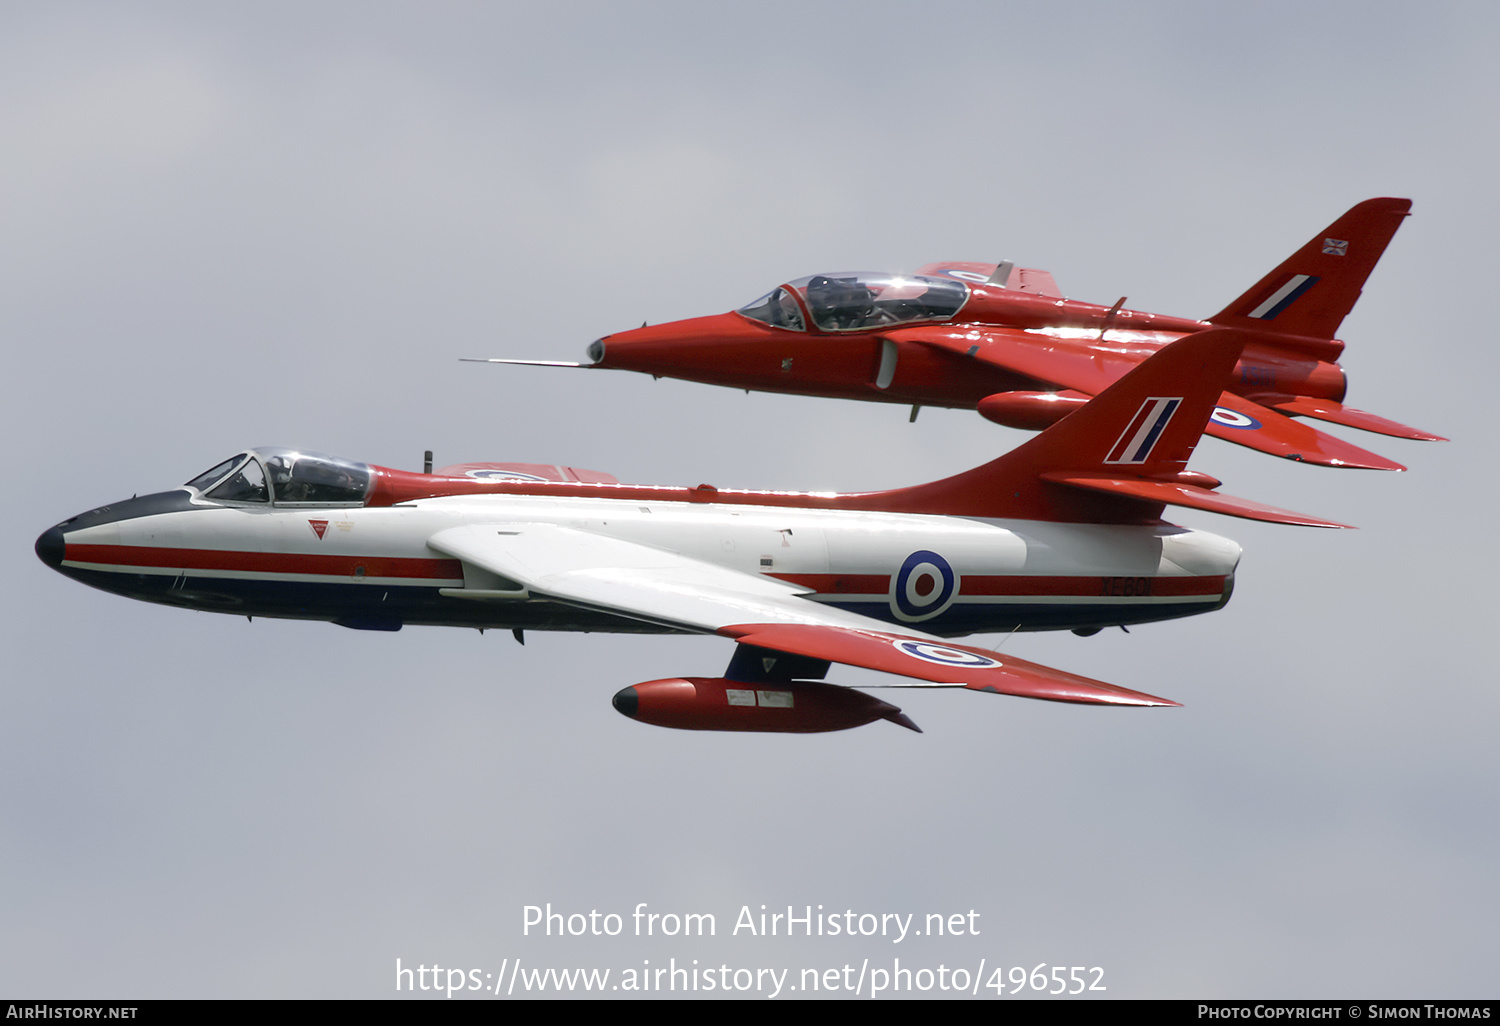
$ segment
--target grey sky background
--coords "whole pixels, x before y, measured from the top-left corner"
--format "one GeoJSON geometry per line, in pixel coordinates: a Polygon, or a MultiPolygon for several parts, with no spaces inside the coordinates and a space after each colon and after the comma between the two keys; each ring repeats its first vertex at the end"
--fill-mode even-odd
{"type": "Polygon", "coordinates": [[[1494,276],[1498,20],[1493,4],[1193,3],[356,4],[9,4],[0,9],[0,324],[5,353],[4,675],[0,721],[0,992],[15,997],[380,997],[394,994],[395,963],[499,971],[501,962],[624,969],[676,961],[744,968],[927,967],[1102,966],[1109,997],[1493,997],[1500,906],[1494,636],[1494,276]],[[589,340],[627,326],[726,311],[793,277],[835,268],[910,269],[934,259],[1007,260],[1051,270],[1072,298],[1207,317],[1359,199],[1409,195],[1416,204],[1343,328],[1351,404],[1454,438],[1431,445],[1342,432],[1412,469],[1396,474],[1306,468],[1207,440],[1193,461],[1239,495],[1359,525],[1337,533],[1180,512],[1172,517],[1244,545],[1235,598],[1222,613],[1095,636],[1017,635],[1007,652],[1185,702],[1176,710],[1092,709],[950,692],[894,692],[925,735],[881,725],[807,738],[678,732],[628,722],[608,702],[619,687],[663,676],[720,673],[733,647],[721,639],[487,633],[419,627],[388,635],[151,607],[87,589],[45,569],[30,548],[46,526],[106,501],[172,487],[246,445],[295,444],[395,467],[485,459],[570,463],[640,482],[799,489],[865,489],[916,483],[975,465],[1024,438],[966,413],[778,397],[616,374],[459,364],[461,355],[578,359],[589,340]],[[730,936],[740,906],[882,913],[979,912],[980,936],[905,940],[730,936]],[[522,906],[549,902],[560,911],[715,913],[714,939],[523,938],[522,906]]]}

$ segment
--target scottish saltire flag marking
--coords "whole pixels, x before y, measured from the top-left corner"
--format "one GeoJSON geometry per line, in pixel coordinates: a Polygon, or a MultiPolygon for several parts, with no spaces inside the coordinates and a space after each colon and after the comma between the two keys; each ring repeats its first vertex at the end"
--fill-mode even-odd
{"type": "Polygon", "coordinates": [[[1169,422],[1183,401],[1181,397],[1151,397],[1146,399],[1125,430],[1116,442],[1103,462],[1107,464],[1142,464],[1148,461],[1151,453],[1169,422]]]}
{"type": "Polygon", "coordinates": [[[1248,314],[1250,318],[1270,320],[1274,318],[1309,288],[1320,279],[1315,276],[1300,274],[1292,277],[1248,314]]]}
{"type": "Polygon", "coordinates": [[[1325,238],[1323,242],[1322,253],[1330,255],[1346,256],[1348,244],[1347,240],[1341,240],[1330,238],[1325,238]]]}

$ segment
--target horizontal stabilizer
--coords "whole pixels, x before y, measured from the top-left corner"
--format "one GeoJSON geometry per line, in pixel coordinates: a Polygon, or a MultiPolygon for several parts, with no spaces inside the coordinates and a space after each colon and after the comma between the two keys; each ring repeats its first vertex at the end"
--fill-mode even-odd
{"type": "Polygon", "coordinates": [[[1290,415],[1306,416],[1346,426],[1400,438],[1425,441],[1448,441],[1444,437],[1420,430],[1371,413],[1345,406],[1331,400],[1303,397],[1282,397],[1274,400],[1261,398],[1264,405],[1290,415]]]}
{"type": "Polygon", "coordinates": [[[1284,458],[1331,467],[1404,471],[1404,466],[1234,393],[1224,392],[1219,400],[1219,409],[1208,425],[1207,433],[1215,437],[1284,458]]]}
{"type": "Polygon", "coordinates": [[[1219,493],[1206,488],[1184,483],[1112,476],[1104,474],[1058,472],[1041,474],[1043,480],[1068,487],[1134,498],[1149,502],[1171,504],[1249,519],[1282,524],[1331,528],[1345,528],[1350,526],[1219,493]]]}
{"type": "Polygon", "coordinates": [[[1176,706],[1181,703],[1112,685],[980,648],[880,632],[812,625],[751,623],[728,626],[718,631],[741,643],[933,682],[959,684],[971,690],[1070,703],[1135,706],[1176,706]]]}

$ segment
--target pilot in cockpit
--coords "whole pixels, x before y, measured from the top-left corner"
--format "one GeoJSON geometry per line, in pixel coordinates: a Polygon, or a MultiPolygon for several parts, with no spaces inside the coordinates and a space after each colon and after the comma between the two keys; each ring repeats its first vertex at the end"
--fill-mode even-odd
{"type": "Polygon", "coordinates": [[[847,329],[861,326],[874,311],[874,293],[854,277],[834,279],[824,275],[817,275],[810,279],[807,286],[807,299],[815,320],[823,328],[847,329]]]}

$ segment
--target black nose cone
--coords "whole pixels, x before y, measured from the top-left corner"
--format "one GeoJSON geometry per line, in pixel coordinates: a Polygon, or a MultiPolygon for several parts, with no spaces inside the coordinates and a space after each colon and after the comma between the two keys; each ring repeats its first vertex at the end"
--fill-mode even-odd
{"type": "Polygon", "coordinates": [[[636,688],[632,686],[621,690],[613,696],[612,703],[615,709],[630,718],[635,718],[639,708],[639,698],[636,688]]]}
{"type": "Polygon", "coordinates": [[[55,526],[44,532],[36,541],[35,550],[39,558],[52,569],[59,569],[64,558],[65,550],[64,532],[60,528],[55,526]]]}

